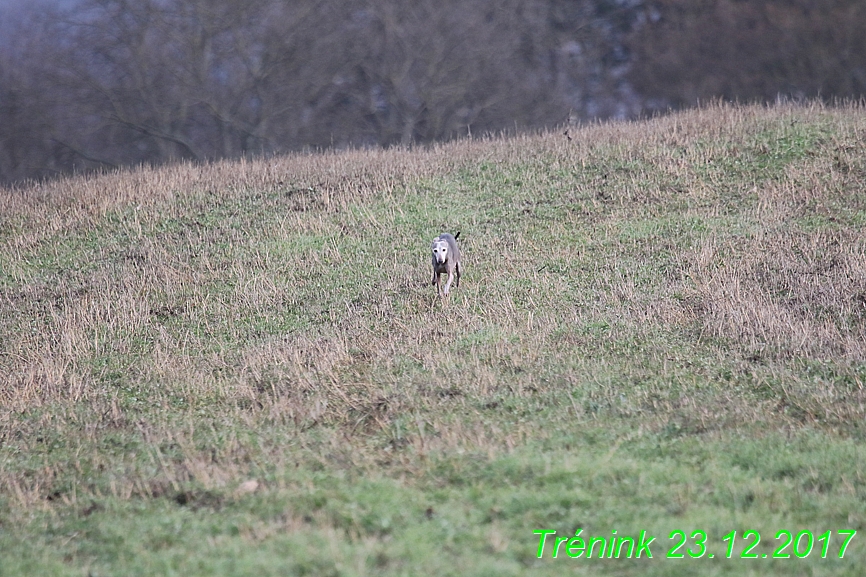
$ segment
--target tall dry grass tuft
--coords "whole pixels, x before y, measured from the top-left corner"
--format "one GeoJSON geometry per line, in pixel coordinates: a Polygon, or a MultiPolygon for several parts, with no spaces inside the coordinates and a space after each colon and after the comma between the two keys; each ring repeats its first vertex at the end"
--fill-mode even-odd
{"type": "Polygon", "coordinates": [[[864,306],[866,295],[866,235],[858,232],[836,231],[795,232],[783,229],[771,230],[750,238],[722,243],[716,239],[707,239],[693,255],[689,275],[694,284],[694,315],[704,334],[729,340],[750,351],[791,357],[805,355],[827,358],[845,358],[858,361],[866,358],[866,312],[864,306]]]}

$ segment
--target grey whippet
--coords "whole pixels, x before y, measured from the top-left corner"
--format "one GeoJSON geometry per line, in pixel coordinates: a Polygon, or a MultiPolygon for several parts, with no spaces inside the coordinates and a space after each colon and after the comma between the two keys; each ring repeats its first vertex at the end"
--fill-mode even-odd
{"type": "Polygon", "coordinates": [[[440,293],[439,286],[439,278],[441,273],[447,273],[448,277],[447,281],[442,292],[447,296],[453,280],[455,288],[459,287],[460,273],[460,252],[456,241],[460,234],[459,232],[453,236],[448,233],[443,233],[433,240],[431,247],[432,253],[432,261],[433,271],[432,284],[436,285],[438,294],[440,293]]]}

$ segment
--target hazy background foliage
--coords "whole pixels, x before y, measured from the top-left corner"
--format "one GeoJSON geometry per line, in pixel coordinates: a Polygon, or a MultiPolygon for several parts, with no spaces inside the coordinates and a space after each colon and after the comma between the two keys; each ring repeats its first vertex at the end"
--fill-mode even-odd
{"type": "Polygon", "coordinates": [[[714,97],[747,101],[794,97],[861,97],[866,83],[866,7],[858,0],[437,0],[180,0],[71,0],[36,3],[8,2],[0,17],[0,183],[66,172],[181,159],[203,160],[324,147],[405,145],[445,140],[470,133],[525,129],[598,118],[629,118],[656,111],[689,106],[714,97]]]}

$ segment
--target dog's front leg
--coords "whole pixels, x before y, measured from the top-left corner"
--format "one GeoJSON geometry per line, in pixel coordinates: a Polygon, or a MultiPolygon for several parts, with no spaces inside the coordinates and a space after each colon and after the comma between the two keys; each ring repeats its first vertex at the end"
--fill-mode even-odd
{"type": "Polygon", "coordinates": [[[448,296],[451,284],[454,279],[454,273],[449,271],[448,278],[443,291],[445,296],[448,296]]]}

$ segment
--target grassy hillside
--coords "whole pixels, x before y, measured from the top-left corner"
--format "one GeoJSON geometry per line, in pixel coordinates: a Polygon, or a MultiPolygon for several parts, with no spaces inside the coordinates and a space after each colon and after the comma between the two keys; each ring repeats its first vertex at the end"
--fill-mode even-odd
{"type": "Polygon", "coordinates": [[[863,575],[866,567],[866,118],[863,108],[718,106],[638,123],[608,124],[536,136],[454,143],[427,150],[361,151],[137,170],[0,191],[0,575],[863,575]],[[654,536],[651,558],[569,558],[566,541],[553,559],[554,539],[581,529],[581,537],[654,536]],[[460,230],[464,260],[462,285],[443,300],[429,284],[429,243],[439,232],[460,230]],[[537,558],[540,530],[555,531],[537,558]],[[846,531],[858,531],[839,560],[846,531]]]}

